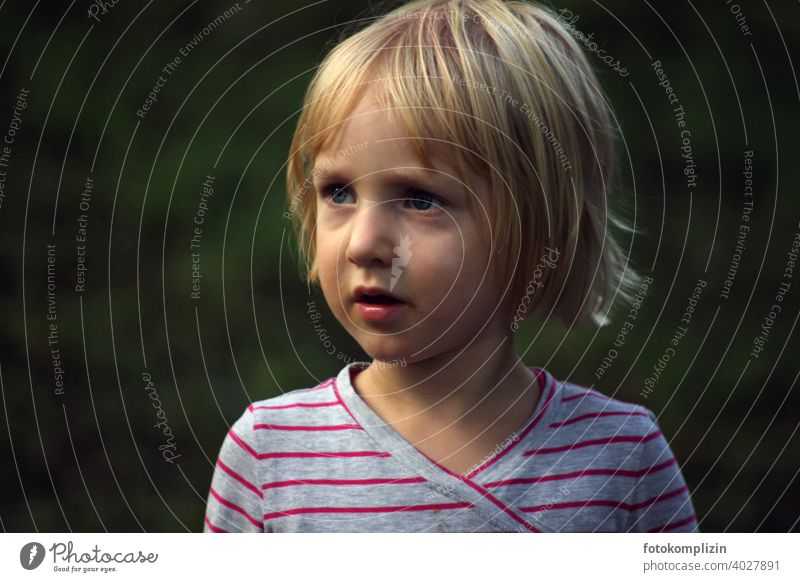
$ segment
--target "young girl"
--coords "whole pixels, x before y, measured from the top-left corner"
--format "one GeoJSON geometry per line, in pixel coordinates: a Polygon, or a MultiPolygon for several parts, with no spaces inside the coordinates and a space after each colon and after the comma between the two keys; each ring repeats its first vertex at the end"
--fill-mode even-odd
{"type": "Polygon", "coordinates": [[[529,3],[497,0],[418,0],[392,12],[340,43],[324,60],[308,91],[288,160],[289,216],[294,219],[311,283],[319,284],[331,311],[373,361],[352,363],[320,385],[251,404],[225,437],[211,486],[205,520],[205,531],[328,532],[524,532],[698,531],[687,485],[652,411],[552,377],[546,369],[524,366],[513,341],[520,322],[532,312],[573,323],[599,319],[613,300],[628,301],[639,281],[605,227],[614,220],[606,208],[614,156],[608,109],[590,65],[556,15],[529,3]]]}

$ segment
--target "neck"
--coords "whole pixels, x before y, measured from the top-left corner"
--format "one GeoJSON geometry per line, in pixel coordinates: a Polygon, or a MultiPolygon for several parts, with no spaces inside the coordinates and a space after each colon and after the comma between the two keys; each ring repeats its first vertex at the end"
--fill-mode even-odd
{"type": "Polygon", "coordinates": [[[517,356],[512,334],[495,334],[478,338],[466,348],[445,353],[403,366],[391,366],[375,361],[357,377],[357,391],[371,406],[404,418],[416,417],[420,422],[431,419],[462,427],[485,424],[487,419],[494,420],[508,414],[525,418],[530,414],[539,398],[540,390],[536,377],[517,356]]]}

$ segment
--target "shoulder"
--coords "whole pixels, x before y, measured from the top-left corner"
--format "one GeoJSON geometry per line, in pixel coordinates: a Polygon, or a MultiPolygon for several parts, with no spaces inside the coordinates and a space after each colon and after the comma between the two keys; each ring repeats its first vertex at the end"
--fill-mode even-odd
{"type": "Polygon", "coordinates": [[[336,414],[341,406],[341,402],[335,389],[335,378],[331,377],[312,387],[293,390],[276,396],[261,400],[255,401],[248,406],[239,420],[242,424],[241,428],[255,432],[274,425],[311,424],[324,421],[332,414],[336,414]]]}
{"type": "Polygon", "coordinates": [[[652,437],[651,433],[657,429],[656,416],[645,406],[608,396],[590,387],[586,387],[568,382],[560,382],[560,398],[558,419],[554,419],[559,428],[577,427],[583,432],[604,433],[618,429],[627,434],[638,434],[644,437],[652,437]]]}
{"type": "Polygon", "coordinates": [[[602,449],[594,458],[614,456],[625,469],[631,469],[643,474],[658,470],[673,474],[677,469],[677,463],[666,436],[662,431],[655,414],[648,407],[607,396],[593,389],[563,382],[561,402],[558,418],[550,427],[558,429],[569,442],[577,443],[570,448],[580,449],[590,445],[601,445],[602,449]]]}
{"type": "Polygon", "coordinates": [[[254,402],[248,406],[246,411],[256,416],[262,416],[272,411],[321,408],[332,402],[336,402],[336,395],[333,387],[335,378],[331,377],[312,387],[293,390],[276,396],[254,402]]]}
{"type": "Polygon", "coordinates": [[[603,449],[592,458],[619,468],[614,472],[619,478],[622,493],[629,491],[626,502],[620,506],[626,509],[629,519],[625,528],[631,531],[697,531],[697,522],[687,484],[681,472],[680,466],[654,413],[647,407],[606,396],[593,389],[566,383],[563,387],[563,412],[566,417],[566,427],[574,427],[586,423],[582,436],[571,435],[578,441],[601,445],[603,449]]]}
{"type": "Polygon", "coordinates": [[[332,423],[331,418],[338,402],[333,386],[334,378],[329,378],[313,387],[295,390],[250,404],[231,425],[220,449],[209,494],[204,531],[263,531],[263,484],[268,481],[268,461],[288,456],[290,461],[315,447],[312,439],[319,428],[332,423]]]}
{"type": "Polygon", "coordinates": [[[554,432],[551,442],[561,444],[570,455],[593,465],[616,466],[625,470],[638,471],[672,459],[672,453],[653,412],[645,406],[605,395],[594,389],[567,382],[559,382],[557,411],[550,418],[550,427],[554,432]]]}
{"type": "Polygon", "coordinates": [[[551,431],[536,455],[555,453],[553,474],[572,475],[578,472],[573,485],[566,488],[570,503],[588,499],[614,505],[614,531],[696,531],[697,526],[689,491],[676,459],[654,413],[646,406],[608,396],[595,389],[559,380],[556,390],[554,411],[548,419],[551,431]]]}
{"type": "Polygon", "coordinates": [[[293,390],[276,396],[252,402],[231,425],[226,441],[229,446],[236,445],[251,453],[251,456],[258,458],[255,446],[264,430],[278,424],[306,423],[309,418],[324,418],[326,410],[337,407],[340,403],[333,387],[335,378],[331,377],[312,387],[293,390]]]}

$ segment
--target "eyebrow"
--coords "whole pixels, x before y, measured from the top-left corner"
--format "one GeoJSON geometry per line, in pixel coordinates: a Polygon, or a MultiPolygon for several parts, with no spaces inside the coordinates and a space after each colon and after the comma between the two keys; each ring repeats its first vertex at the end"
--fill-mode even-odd
{"type": "MultiPolygon", "coordinates": [[[[422,187],[439,188],[447,189],[448,191],[462,193],[465,189],[465,185],[460,182],[457,176],[449,174],[441,170],[430,170],[423,167],[400,167],[375,173],[393,184],[408,183],[422,187]]],[[[334,182],[349,183],[353,181],[346,178],[346,173],[343,168],[331,167],[313,167],[310,174],[314,184],[334,182]]]]}

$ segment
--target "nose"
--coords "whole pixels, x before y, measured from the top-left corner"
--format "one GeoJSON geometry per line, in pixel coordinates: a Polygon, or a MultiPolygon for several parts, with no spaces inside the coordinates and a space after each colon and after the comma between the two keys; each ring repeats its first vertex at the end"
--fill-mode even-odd
{"type": "Polygon", "coordinates": [[[357,266],[364,267],[391,267],[395,244],[394,235],[395,226],[391,202],[366,202],[363,207],[358,208],[351,220],[351,228],[346,250],[348,261],[357,266]]]}

